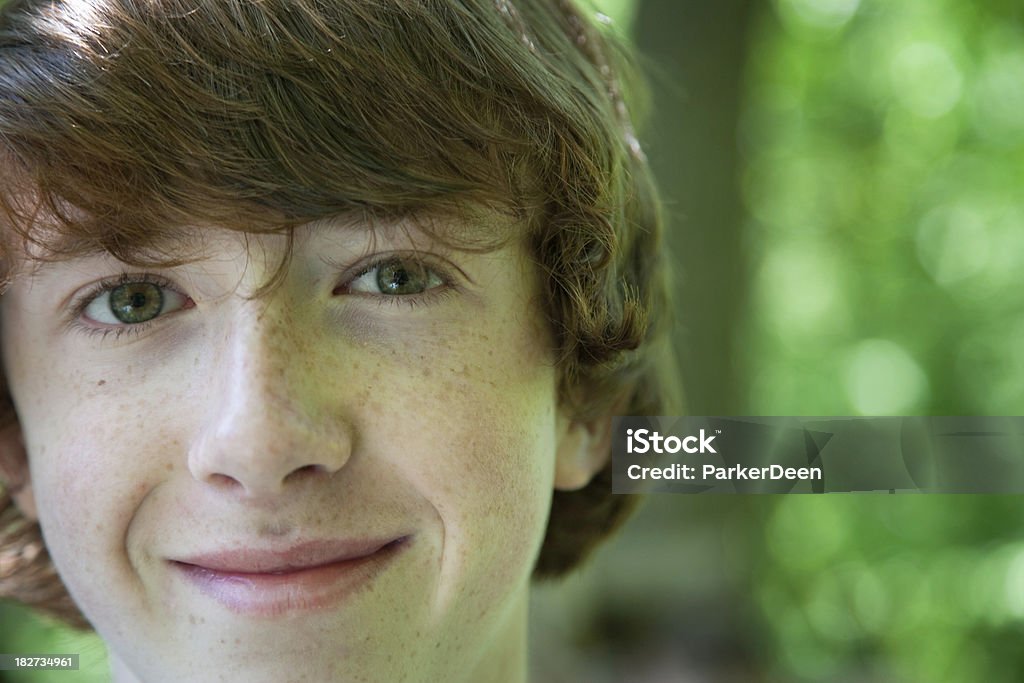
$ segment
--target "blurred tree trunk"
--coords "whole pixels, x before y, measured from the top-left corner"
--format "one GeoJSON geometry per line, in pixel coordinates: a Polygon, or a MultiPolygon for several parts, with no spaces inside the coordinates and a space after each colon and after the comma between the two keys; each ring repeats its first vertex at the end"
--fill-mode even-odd
{"type": "Polygon", "coordinates": [[[645,148],[666,199],[669,241],[676,263],[677,351],[682,369],[688,413],[699,415],[729,415],[745,409],[746,378],[739,377],[735,363],[736,329],[747,286],[747,269],[740,247],[743,212],[739,187],[737,133],[749,23],[754,8],[751,0],[639,0],[633,31],[640,52],[656,64],[652,80],[653,110],[645,148]]]}

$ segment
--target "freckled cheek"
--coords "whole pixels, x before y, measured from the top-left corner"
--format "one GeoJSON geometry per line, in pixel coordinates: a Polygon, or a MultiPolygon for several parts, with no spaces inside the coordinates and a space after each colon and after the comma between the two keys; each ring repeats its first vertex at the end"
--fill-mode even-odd
{"type": "Polygon", "coordinates": [[[515,363],[487,354],[457,354],[407,374],[408,389],[396,394],[409,398],[388,407],[395,420],[383,433],[406,444],[392,452],[400,470],[411,479],[439,514],[447,544],[467,554],[465,562],[482,572],[507,573],[521,578],[541,539],[552,490],[554,447],[554,374],[548,369],[515,363]]]}
{"type": "Polygon", "coordinates": [[[454,457],[442,471],[424,472],[423,476],[433,480],[425,486],[442,523],[446,549],[445,581],[456,581],[466,586],[485,603],[500,601],[501,596],[521,585],[531,570],[543,536],[552,490],[550,445],[536,434],[537,423],[508,422],[511,412],[481,410],[466,414],[464,424],[476,426],[462,431],[453,430],[450,435],[454,457]]]}
{"type": "Polygon", "coordinates": [[[107,556],[123,557],[126,534],[143,500],[156,482],[148,470],[156,454],[156,440],[144,437],[141,429],[133,429],[130,422],[104,421],[95,410],[76,413],[64,426],[48,433],[49,438],[32,455],[33,483],[39,503],[44,532],[60,565],[63,554],[73,558],[107,556]]]}

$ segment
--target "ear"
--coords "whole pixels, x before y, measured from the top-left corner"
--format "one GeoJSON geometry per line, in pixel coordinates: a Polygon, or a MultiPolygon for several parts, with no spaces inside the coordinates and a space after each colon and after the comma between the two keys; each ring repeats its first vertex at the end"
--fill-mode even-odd
{"type": "Polygon", "coordinates": [[[578,421],[559,415],[558,422],[559,431],[557,448],[554,487],[559,490],[571,491],[585,487],[600,470],[606,465],[610,457],[612,415],[608,414],[589,422],[578,421]]]}
{"type": "Polygon", "coordinates": [[[25,517],[33,521],[38,521],[38,515],[31,483],[26,451],[23,442],[20,426],[16,421],[0,429],[0,478],[16,505],[25,517]]]}

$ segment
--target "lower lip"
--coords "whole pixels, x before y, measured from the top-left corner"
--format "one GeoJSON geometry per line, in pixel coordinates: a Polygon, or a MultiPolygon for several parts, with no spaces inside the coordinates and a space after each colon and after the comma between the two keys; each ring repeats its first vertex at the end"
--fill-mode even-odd
{"type": "Polygon", "coordinates": [[[262,574],[221,572],[194,565],[177,562],[171,563],[183,576],[203,594],[213,599],[234,613],[255,617],[276,617],[296,613],[323,610],[337,605],[381,574],[405,548],[408,539],[403,537],[389,543],[370,555],[286,573],[262,574]]]}

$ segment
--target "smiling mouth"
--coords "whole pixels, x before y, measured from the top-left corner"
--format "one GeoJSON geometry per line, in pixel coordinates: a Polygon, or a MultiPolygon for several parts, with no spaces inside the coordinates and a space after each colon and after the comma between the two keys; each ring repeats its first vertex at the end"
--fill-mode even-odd
{"type": "Polygon", "coordinates": [[[390,539],[374,540],[311,542],[285,549],[224,551],[169,560],[175,572],[189,584],[233,613],[255,617],[275,617],[298,612],[321,610],[336,606],[368,584],[392,565],[396,558],[410,545],[411,536],[401,536],[390,539]]]}

